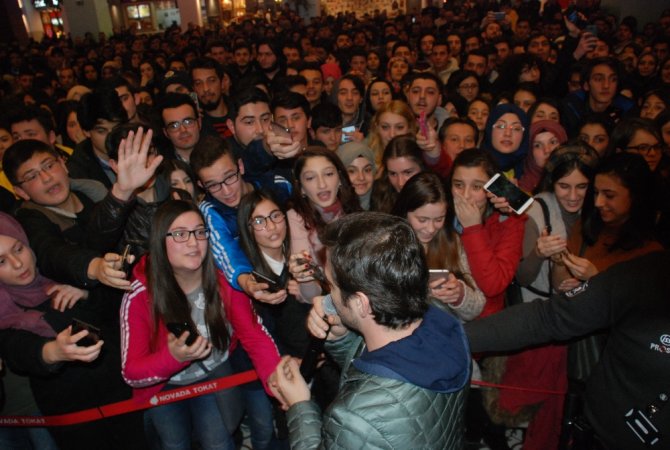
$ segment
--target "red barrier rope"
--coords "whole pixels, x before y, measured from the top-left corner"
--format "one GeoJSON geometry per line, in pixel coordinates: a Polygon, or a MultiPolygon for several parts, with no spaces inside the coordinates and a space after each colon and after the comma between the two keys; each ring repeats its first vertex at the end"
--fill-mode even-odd
{"type": "MultiPolygon", "coordinates": [[[[254,369],[229,376],[203,382],[166,391],[162,391],[145,401],[141,402],[131,399],[67,414],[48,416],[0,416],[0,426],[7,427],[29,427],[64,426],[99,420],[110,417],[175,402],[226,389],[257,380],[257,375],[254,369]]],[[[482,381],[471,381],[472,385],[484,387],[558,395],[564,395],[566,391],[559,391],[495,384],[482,381]]]]}
{"type": "Polygon", "coordinates": [[[564,395],[568,392],[564,390],[559,391],[555,390],[549,390],[537,388],[530,388],[518,386],[503,385],[481,381],[472,380],[470,385],[482,386],[480,387],[496,388],[510,390],[529,392],[546,394],[553,395],[564,395]]]}
{"type": "Polygon", "coordinates": [[[63,426],[92,421],[175,402],[226,389],[259,379],[254,369],[229,376],[203,382],[166,391],[162,391],[145,401],[141,402],[131,399],[67,414],[48,416],[0,416],[0,426],[15,427],[56,426],[63,426]]]}

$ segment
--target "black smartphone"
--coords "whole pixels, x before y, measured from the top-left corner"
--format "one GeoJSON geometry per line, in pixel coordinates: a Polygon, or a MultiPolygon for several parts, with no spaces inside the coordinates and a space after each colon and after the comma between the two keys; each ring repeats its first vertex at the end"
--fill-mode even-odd
{"type": "Polygon", "coordinates": [[[533,198],[524,192],[510,181],[502,173],[497,173],[485,184],[484,189],[498,197],[504,197],[508,202],[511,208],[519,215],[523,213],[533,202],[533,198]]]}
{"type": "Polygon", "coordinates": [[[575,5],[570,5],[565,11],[564,9],[563,15],[572,23],[580,29],[582,29],[586,26],[587,22],[583,20],[578,11],[575,5]]]}
{"type": "Polygon", "coordinates": [[[313,272],[313,278],[319,281],[326,282],[327,280],[321,268],[315,263],[307,259],[303,258],[298,258],[296,261],[297,264],[301,265],[305,264],[310,266],[309,267],[313,272]]]}
{"type": "Polygon", "coordinates": [[[71,322],[72,329],[71,334],[73,335],[78,333],[84,330],[88,330],[89,334],[76,342],[76,346],[87,347],[94,345],[102,339],[102,334],[99,328],[75,318],[73,318],[71,322]]]}
{"type": "Polygon", "coordinates": [[[130,275],[131,268],[131,264],[129,263],[128,258],[130,255],[130,251],[131,247],[130,244],[127,244],[124,249],[121,255],[121,259],[122,265],[121,269],[125,274],[127,279],[130,275]]]}
{"type": "Polygon", "coordinates": [[[278,282],[273,279],[255,270],[253,269],[252,274],[257,282],[261,283],[265,283],[269,286],[266,290],[271,293],[277,292],[283,288],[278,282]]]}
{"type": "Polygon", "coordinates": [[[176,322],[172,322],[166,324],[167,329],[174,335],[178,338],[182,336],[183,333],[187,331],[190,333],[185,343],[188,346],[192,345],[198,337],[198,334],[188,322],[184,322],[180,323],[176,322]]]}

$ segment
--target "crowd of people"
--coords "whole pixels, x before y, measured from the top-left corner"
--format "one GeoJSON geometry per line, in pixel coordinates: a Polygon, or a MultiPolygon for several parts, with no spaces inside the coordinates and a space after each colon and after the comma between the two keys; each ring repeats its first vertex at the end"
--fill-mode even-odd
{"type": "MultiPolygon", "coordinates": [[[[312,338],[330,336],[310,393],[333,421],[357,392],[342,384],[354,370],[416,387],[451,413],[442,433],[427,424],[419,441],[373,440],[367,426],[342,430],[324,419],[323,443],[327,448],[363,446],[366,442],[386,449],[423,441],[421,448],[502,448],[521,430],[524,449],[563,448],[573,437],[568,428],[585,413],[594,426],[593,448],[624,448],[651,442],[632,438],[623,416],[655,399],[628,404],[626,395],[606,420],[580,405],[607,345],[611,323],[602,313],[595,326],[556,327],[517,342],[536,346],[524,349],[503,339],[497,345],[483,337],[487,330],[503,335],[491,317],[514,303],[554,304],[554,294],[577,296],[601,271],[670,246],[670,8],[656,22],[641,24],[632,16],[619,18],[600,9],[599,1],[451,1],[416,14],[348,13],[302,20],[294,11],[182,32],[176,25],[154,35],[130,31],[0,46],[0,357],[4,366],[4,415],[59,415],[125,399],[148,400],[159,392],[254,368],[260,380],[235,388],[90,423],[47,428],[0,428],[0,447],[30,449],[233,449],[238,445],[240,422],[249,430],[253,449],[312,448],[321,440],[299,422],[315,412],[291,389],[300,375],[290,357],[302,358],[312,338]],[[348,217],[384,229],[370,239],[406,232],[389,215],[409,224],[414,237],[397,238],[409,253],[417,240],[420,267],[430,271],[397,289],[411,293],[416,279],[422,280],[425,292],[412,299],[408,320],[377,305],[373,295],[344,275],[350,264],[332,255],[344,250],[353,258],[356,251],[329,225],[348,217]],[[449,381],[426,379],[404,364],[431,365],[425,356],[393,366],[380,353],[377,326],[401,333],[385,345],[444,323],[452,350],[442,356],[454,359],[449,381]],[[505,198],[488,193],[484,185],[499,172],[536,200],[518,215],[505,198]],[[468,394],[469,356],[463,360],[463,324],[473,331],[472,378],[535,389],[531,392],[472,388],[468,394]],[[334,301],[337,312],[364,345],[324,308],[322,296],[365,293],[360,319],[343,300],[334,301]]],[[[544,307],[570,320],[590,310],[558,305],[544,307]]],[[[386,348],[388,359],[411,350],[414,341],[386,348]]],[[[668,309],[657,307],[668,350],[668,309]]],[[[408,270],[402,252],[397,252],[397,284],[408,270]]],[[[344,220],[354,239],[367,240],[352,219],[344,220]]],[[[379,434],[400,432],[365,416],[379,434]]],[[[371,277],[363,260],[356,277],[371,277]]],[[[618,370],[617,361],[605,358],[609,370],[618,370]]]]}

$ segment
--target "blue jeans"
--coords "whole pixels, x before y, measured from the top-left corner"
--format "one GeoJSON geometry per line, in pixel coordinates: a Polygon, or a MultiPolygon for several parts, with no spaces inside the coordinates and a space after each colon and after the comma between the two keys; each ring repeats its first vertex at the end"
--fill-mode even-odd
{"type": "MultiPolygon", "coordinates": [[[[274,425],[273,406],[260,381],[256,381],[240,386],[242,401],[238,404],[240,409],[235,409],[235,413],[240,419],[245,411],[246,412],[249,427],[250,427],[252,447],[256,450],[267,450],[276,448],[276,443],[274,439],[274,425]]],[[[230,362],[232,367],[235,372],[242,372],[253,368],[250,358],[240,345],[230,356],[230,362]]],[[[231,404],[225,408],[231,408],[231,404]]],[[[239,418],[237,424],[239,426],[239,418]]]]}
{"type": "Polygon", "coordinates": [[[0,448],[7,450],[29,450],[33,449],[46,450],[58,450],[56,444],[46,428],[24,428],[0,427],[0,448]]]}
{"type": "MultiPolygon", "coordinates": [[[[218,407],[216,394],[212,393],[152,408],[145,412],[146,419],[145,423],[151,423],[160,439],[162,450],[191,450],[191,435],[197,440],[203,450],[236,450],[232,437],[225,424],[218,407]]],[[[221,376],[217,368],[208,378],[212,379],[221,376]]],[[[173,388],[177,386],[170,386],[165,389],[173,388]]]]}

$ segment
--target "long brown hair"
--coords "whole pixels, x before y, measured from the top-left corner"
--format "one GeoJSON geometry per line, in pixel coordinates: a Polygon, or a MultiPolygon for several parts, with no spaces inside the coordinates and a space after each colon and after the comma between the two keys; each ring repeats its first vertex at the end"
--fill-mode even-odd
{"type": "MultiPolygon", "coordinates": [[[[407,219],[408,214],[427,204],[444,203],[449,210],[448,196],[445,187],[439,177],[432,173],[424,172],[416,175],[409,179],[399,194],[391,214],[407,219]]],[[[429,269],[448,269],[458,278],[468,282],[464,279],[460,261],[458,235],[449,224],[445,216],[445,224],[436,234],[426,247],[426,258],[429,269]]]]}
{"type": "Polygon", "coordinates": [[[324,157],[336,167],[340,181],[340,187],[338,191],[337,197],[341,204],[345,214],[361,211],[360,202],[352,186],[346,169],[341,161],[337,156],[335,152],[330,151],[322,147],[314,146],[309,146],[296,160],[293,171],[294,173],[294,183],[293,196],[291,202],[291,206],[303,219],[305,223],[306,229],[320,232],[326,225],[326,223],[318,212],[307,198],[303,197],[301,193],[302,189],[300,177],[304,167],[308,159],[316,157],[324,157]]]}
{"type": "MultiPolygon", "coordinates": [[[[199,209],[193,202],[181,200],[170,200],[161,205],[156,212],[152,223],[146,267],[147,287],[152,297],[153,309],[153,331],[152,346],[155,346],[158,333],[158,325],[161,320],[165,323],[177,322],[181,323],[187,322],[195,329],[191,314],[191,308],[185,294],[182,290],[177,281],[167,255],[166,240],[172,238],[166,236],[170,227],[179,216],[189,212],[195,212],[205,222],[199,209]]],[[[217,272],[211,252],[207,250],[200,270],[202,270],[202,287],[205,299],[205,309],[204,318],[208,328],[210,340],[214,348],[224,352],[228,347],[229,338],[218,280],[217,272]]]]}

